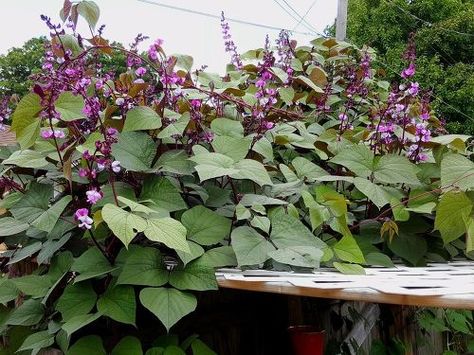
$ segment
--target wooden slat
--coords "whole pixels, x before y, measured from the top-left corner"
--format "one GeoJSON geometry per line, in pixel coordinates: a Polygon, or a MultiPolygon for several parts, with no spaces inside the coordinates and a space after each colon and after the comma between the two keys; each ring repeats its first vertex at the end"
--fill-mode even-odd
{"type": "Polygon", "coordinates": [[[294,286],[288,283],[284,282],[244,281],[219,278],[218,283],[220,287],[225,288],[236,289],[257,292],[262,292],[309,297],[313,297],[356,301],[416,306],[431,307],[437,307],[459,309],[467,309],[474,310],[474,294],[464,294],[444,296],[421,296],[390,294],[378,292],[371,289],[365,289],[361,288],[355,289],[324,289],[301,287],[294,286]]]}
{"type": "Polygon", "coordinates": [[[0,146],[7,146],[14,145],[17,143],[15,134],[12,132],[10,130],[8,126],[5,126],[8,128],[5,130],[0,130],[0,146]]]}

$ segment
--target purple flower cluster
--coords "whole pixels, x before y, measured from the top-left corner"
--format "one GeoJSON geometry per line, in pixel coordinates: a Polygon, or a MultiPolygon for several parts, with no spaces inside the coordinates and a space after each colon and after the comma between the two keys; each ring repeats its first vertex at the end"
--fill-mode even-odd
{"type": "Polygon", "coordinates": [[[241,69],[243,65],[240,55],[237,50],[237,48],[232,38],[230,31],[230,27],[224,16],[224,11],[221,14],[221,23],[222,33],[225,45],[225,51],[231,54],[231,62],[237,69],[241,69]]]}
{"type": "Polygon", "coordinates": [[[291,67],[291,63],[293,58],[292,45],[291,40],[290,42],[289,32],[285,30],[281,30],[279,34],[278,39],[276,39],[278,58],[277,65],[282,69],[289,75],[293,75],[293,70],[291,67]]]}
{"type": "Polygon", "coordinates": [[[6,129],[5,124],[6,121],[10,118],[12,111],[10,107],[9,108],[10,97],[6,96],[7,97],[3,97],[0,101],[0,131],[4,131],[6,129]]]}

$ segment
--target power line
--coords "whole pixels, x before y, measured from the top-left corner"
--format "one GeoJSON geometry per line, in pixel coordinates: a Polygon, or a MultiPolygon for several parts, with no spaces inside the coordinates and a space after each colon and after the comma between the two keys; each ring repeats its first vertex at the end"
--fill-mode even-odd
{"type": "MultiPolygon", "coordinates": [[[[214,15],[210,13],[203,12],[195,10],[184,8],[179,7],[158,2],[149,0],[137,0],[137,1],[154,5],[175,10],[193,14],[221,20],[221,16],[214,15]]],[[[236,23],[258,27],[277,31],[286,30],[297,34],[309,36],[314,36],[314,33],[296,31],[292,31],[279,27],[272,26],[256,23],[238,19],[232,18],[226,18],[227,21],[236,23]]]]}
{"type": "Polygon", "coordinates": [[[309,12],[311,11],[315,4],[316,4],[317,0],[314,0],[310,6],[304,14],[298,23],[294,26],[293,31],[300,25],[302,21],[304,21],[309,12]]]}
{"type": "Polygon", "coordinates": [[[300,21],[304,27],[313,32],[313,33],[324,37],[324,35],[323,35],[317,31],[314,27],[305,20],[303,18],[286,0],[282,0],[288,7],[288,8],[284,6],[277,0],[273,0],[281,9],[296,21],[300,21]],[[289,8],[293,13],[292,13],[287,9],[289,8]]]}
{"type": "Polygon", "coordinates": [[[443,30],[443,31],[455,33],[460,35],[473,36],[474,38],[474,34],[462,32],[445,28],[440,26],[436,26],[436,25],[421,18],[413,14],[407,10],[394,3],[393,1],[387,0],[389,3],[396,7],[407,15],[415,19],[416,20],[421,22],[425,24],[429,27],[433,27],[435,26],[443,30]]]}

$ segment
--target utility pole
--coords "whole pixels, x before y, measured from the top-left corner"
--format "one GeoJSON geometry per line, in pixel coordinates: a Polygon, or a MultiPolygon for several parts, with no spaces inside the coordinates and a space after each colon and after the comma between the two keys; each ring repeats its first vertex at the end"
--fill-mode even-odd
{"type": "Polygon", "coordinates": [[[336,39],[339,41],[343,41],[346,39],[347,21],[348,4],[348,0],[338,0],[337,20],[336,21],[336,39]]]}

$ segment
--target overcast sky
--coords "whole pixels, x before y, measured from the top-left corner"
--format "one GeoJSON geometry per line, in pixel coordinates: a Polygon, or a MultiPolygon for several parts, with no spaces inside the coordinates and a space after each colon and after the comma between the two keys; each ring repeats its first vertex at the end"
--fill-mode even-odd
{"type": "MultiPolygon", "coordinates": [[[[164,47],[166,52],[193,55],[195,67],[207,63],[210,71],[223,72],[228,59],[223,49],[219,20],[133,0],[95,0],[101,9],[99,24],[107,24],[104,37],[127,44],[131,42],[136,34],[140,32],[152,38],[162,38],[165,42],[164,47]]],[[[0,21],[0,53],[5,53],[10,47],[21,46],[28,38],[49,33],[40,19],[40,14],[45,14],[58,21],[58,13],[64,0],[2,0],[2,21],[0,21]]],[[[280,28],[293,29],[299,22],[288,14],[273,0],[156,0],[155,2],[218,15],[222,9],[228,17],[280,28]]],[[[313,6],[305,18],[316,31],[323,32],[327,25],[332,24],[336,16],[337,0],[285,0],[302,16],[313,6]]],[[[231,31],[239,52],[263,46],[265,35],[269,34],[273,40],[277,37],[278,31],[230,22],[231,31]]],[[[307,43],[318,35],[294,34],[293,38],[297,39],[299,44],[307,43]]],[[[295,30],[309,34],[310,29],[301,24],[295,30]]],[[[285,7],[283,0],[278,0],[285,7]]]]}

